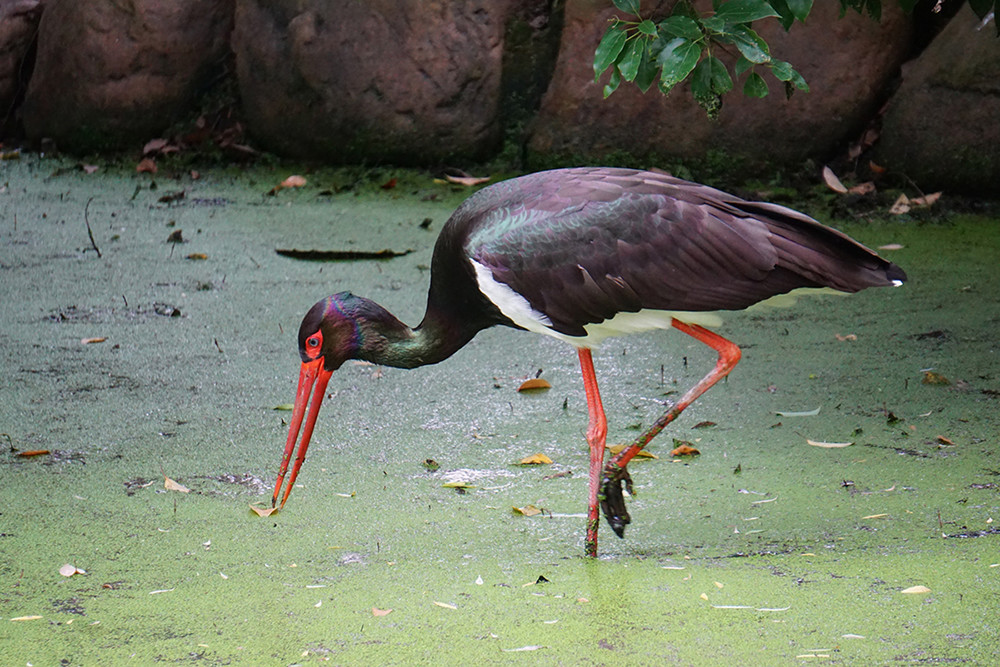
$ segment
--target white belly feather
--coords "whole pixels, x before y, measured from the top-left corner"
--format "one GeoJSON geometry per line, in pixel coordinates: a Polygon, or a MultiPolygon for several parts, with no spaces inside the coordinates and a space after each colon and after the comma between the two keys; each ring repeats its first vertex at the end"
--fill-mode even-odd
{"type": "Polygon", "coordinates": [[[472,261],[480,291],[509,319],[524,329],[556,338],[577,347],[593,348],[598,346],[605,338],[651,330],[671,328],[672,318],[688,323],[712,327],[721,325],[723,319],[715,312],[688,312],[644,309],[637,312],[620,312],[611,319],[585,326],[586,336],[569,336],[553,329],[551,321],[545,314],[533,309],[528,301],[508,286],[494,279],[489,268],[472,261]]]}

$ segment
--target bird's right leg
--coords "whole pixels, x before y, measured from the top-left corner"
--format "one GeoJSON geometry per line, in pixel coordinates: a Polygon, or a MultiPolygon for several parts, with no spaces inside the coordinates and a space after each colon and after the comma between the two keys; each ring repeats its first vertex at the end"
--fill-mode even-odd
{"type": "Polygon", "coordinates": [[[631,494],[632,481],[626,469],[627,463],[667,425],[700,396],[733,369],[741,358],[739,347],[730,341],[700,326],[673,319],[672,326],[717,350],[718,358],[715,368],[686,393],[663,415],[631,444],[609,460],[604,471],[601,494],[601,507],[608,522],[619,537],[623,537],[625,527],[631,520],[626,508],[622,491],[622,482],[631,494]]]}
{"type": "Polygon", "coordinates": [[[590,461],[589,470],[590,476],[588,512],[585,551],[587,557],[597,557],[597,534],[600,521],[599,502],[599,492],[604,461],[607,426],[606,418],[599,392],[590,348],[578,348],[578,354],[588,405],[589,422],[587,432],[587,437],[590,453],[590,461]]]}

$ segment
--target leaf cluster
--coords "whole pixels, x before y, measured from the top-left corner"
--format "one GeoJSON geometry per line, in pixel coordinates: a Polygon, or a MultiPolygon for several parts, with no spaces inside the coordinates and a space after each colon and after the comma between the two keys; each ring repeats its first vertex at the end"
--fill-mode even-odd
{"type": "MultiPolygon", "coordinates": [[[[613,17],[596,50],[593,64],[596,82],[610,68],[611,74],[603,89],[604,98],[608,97],[624,82],[633,83],[644,93],[655,83],[664,95],[682,82],[689,79],[692,96],[714,118],[721,107],[722,96],[734,89],[734,79],[742,79],[742,93],[748,97],[761,98],[770,93],[765,75],[770,75],[782,86],[787,97],[796,90],[809,91],[808,85],[800,73],[789,63],[773,56],[769,45],[753,28],[754,23],[774,17],[787,30],[797,21],[804,22],[813,8],[814,0],[714,0],[712,13],[698,13],[690,0],[678,0],[669,16],[662,19],[642,18],[639,0],[612,0],[615,6],[633,18],[613,17]],[[721,51],[735,57],[731,70],[718,56],[721,51]]],[[[853,10],[879,20],[881,16],[881,0],[839,0],[842,13],[853,10]]],[[[970,5],[980,18],[1000,4],[1000,0],[970,0],[970,5]]],[[[918,0],[897,0],[905,11],[912,11],[918,0]]]]}

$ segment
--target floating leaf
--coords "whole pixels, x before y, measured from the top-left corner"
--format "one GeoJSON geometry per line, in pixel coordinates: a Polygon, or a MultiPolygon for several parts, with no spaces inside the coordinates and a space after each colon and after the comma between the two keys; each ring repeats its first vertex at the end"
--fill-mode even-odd
{"type": "Polygon", "coordinates": [[[931,371],[924,371],[922,382],[923,384],[934,385],[949,385],[952,383],[945,376],[931,371]]]}
{"type": "Polygon", "coordinates": [[[393,177],[380,185],[381,189],[387,190],[395,188],[398,182],[397,178],[393,177]]]}
{"type": "Polygon", "coordinates": [[[856,341],[858,338],[856,334],[849,334],[843,335],[839,334],[835,334],[836,339],[841,342],[852,341],[856,341]]]}
{"type": "Polygon", "coordinates": [[[692,429],[697,429],[708,428],[713,427],[717,425],[714,421],[702,421],[692,426],[692,429]]]}
{"type": "Polygon", "coordinates": [[[137,164],[136,171],[139,173],[148,173],[155,174],[158,170],[154,160],[150,158],[144,158],[137,164]]]}
{"type": "Polygon", "coordinates": [[[106,337],[92,337],[90,338],[83,338],[80,342],[84,345],[100,343],[107,341],[106,337]]]}
{"type": "Polygon", "coordinates": [[[455,481],[453,482],[449,482],[442,484],[442,488],[452,488],[459,489],[476,488],[467,482],[461,481],[455,481]]]}
{"type": "Polygon", "coordinates": [[[904,248],[905,246],[901,244],[897,243],[891,243],[885,244],[877,247],[877,249],[882,250],[899,250],[904,248]]]}
{"type": "Polygon", "coordinates": [[[907,213],[910,209],[910,202],[908,197],[904,194],[900,194],[888,212],[893,215],[899,215],[907,213]]]}
{"type": "Polygon", "coordinates": [[[372,606],[372,612],[373,616],[378,617],[382,617],[392,613],[393,609],[380,609],[372,606]]]}
{"type": "Polygon", "coordinates": [[[65,564],[59,568],[59,574],[65,577],[69,577],[73,576],[77,574],[86,574],[85,570],[78,569],[75,565],[69,564],[65,564]]]}
{"type": "Polygon", "coordinates": [[[542,510],[533,505],[528,505],[522,508],[516,507],[511,507],[514,513],[529,517],[537,515],[542,513],[542,510]]]}
{"type": "Polygon", "coordinates": [[[453,604],[435,601],[433,601],[433,604],[440,607],[453,610],[457,610],[457,606],[453,605],[453,604]]]}
{"type": "Polygon", "coordinates": [[[293,411],[295,405],[291,403],[286,403],[284,404],[280,404],[274,407],[273,410],[280,411],[293,411]]]}
{"type": "Polygon", "coordinates": [[[681,443],[670,452],[671,456],[690,456],[699,455],[700,451],[689,443],[681,441],[675,441],[675,443],[679,442],[681,443]]]}
{"type": "Polygon", "coordinates": [[[846,194],[848,190],[833,171],[828,166],[824,166],[822,173],[822,177],[827,187],[835,192],[842,194],[846,194]]]}
{"type": "Polygon", "coordinates": [[[814,408],[816,409],[805,411],[775,411],[775,415],[786,417],[798,417],[815,416],[819,414],[821,407],[814,408]]]}
{"type": "MultiPolygon", "coordinates": [[[[635,458],[642,458],[657,459],[660,457],[645,449],[641,449],[636,453],[635,458]]],[[[627,445],[621,444],[609,446],[608,449],[612,455],[616,455],[625,449],[627,445]]]]}
{"type": "Polygon", "coordinates": [[[921,585],[917,585],[905,589],[900,592],[903,594],[925,594],[931,592],[931,589],[925,586],[921,585]]]}
{"type": "Polygon", "coordinates": [[[551,384],[547,381],[541,378],[533,378],[523,382],[518,388],[518,392],[527,393],[544,391],[551,388],[551,384]]]}
{"type": "Polygon", "coordinates": [[[935,440],[939,445],[951,446],[955,446],[955,442],[943,435],[938,435],[935,440]]]}
{"type": "Polygon", "coordinates": [[[204,253],[192,253],[188,255],[187,254],[186,259],[191,260],[199,261],[200,260],[208,260],[208,255],[204,253]]]}
{"type": "Polygon", "coordinates": [[[466,176],[454,176],[450,174],[446,174],[445,179],[451,183],[466,186],[473,186],[483,184],[489,182],[492,177],[477,177],[465,175],[466,176]]]}
{"type": "Polygon", "coordinates": [[[304,177],[299,175],[290,175],[279,184],[284,188],[296,188],[305,186],[308,180],[304,177]]]}
{"type": "Polygon", "coordinates": [[[44,618],[40,615],[31,615],[29,616],[23,616],[11,618],[10,621],[18,622],[23,621],[38,620],[44,618]]]}
{"type": "Polygon", "coordinates": [[[529,465],[552,464],[553,462],[548,456],[543,453],[538,453],[521,459],[519,463],[523,465],[529,465]]]}
{"type": "Polygon", "coordinates": [[[842,448],[850,446],[854,444],[853,442],[824,442],[807,439],[806,442],[810,445],[815,447],[826,448],[842,448]]]}
{"type": "Polygon", "coordinates": [[[540,650],[546,647],[542,645],[527,645],[522,647],[512,648],[505,648],[500,651],[507,652],[518,652],[533,651],[540,650]]]}
{"type": "Polygon", "coordinates": [[[174,480],[168,477],[164,476],[165,481],[164,483],[164,487],[166,490],[182,492],[183,493],[189,493],[190,489],[180,484],[174,480]]]}
{"type": "Polygon", "coordinates": [[[16,456],[25,458],[44,455],[50,454],[50,450],[43,449],[41,450],[28,450],[21,452],[17,452],[16,456]]]}
{"type": "Polygon", "coordinates": [[[256,514],[261,517],[265,517],[277,512],[279,508],[275,507],[264,507],[264,508],[256,506],[253,504],[248,505],[252,511],[256,514]]]}
{"type": "Polygon", "coordinates": [[[428,458],[422,464],[425,469],[431,472],[435,472],[440,468],[440,464],[434,459],[428,458]]]}

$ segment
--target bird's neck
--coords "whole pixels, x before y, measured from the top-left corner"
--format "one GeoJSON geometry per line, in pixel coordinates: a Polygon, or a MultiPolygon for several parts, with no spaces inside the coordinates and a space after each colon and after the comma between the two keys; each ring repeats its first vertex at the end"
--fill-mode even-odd
{"type": "Polygon", "coordinates": [[[437,363],[451,356],[469,341],[475,333],[435,311],[429,310],[422,321],[416,328],[411,328],[394,317],[382,319],[376,322],[370,322],[363,328],[358,358],[376,364],[402,368],[412,368],[437,363]]]}

